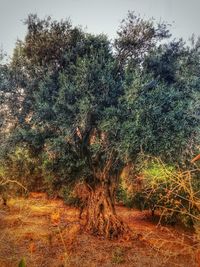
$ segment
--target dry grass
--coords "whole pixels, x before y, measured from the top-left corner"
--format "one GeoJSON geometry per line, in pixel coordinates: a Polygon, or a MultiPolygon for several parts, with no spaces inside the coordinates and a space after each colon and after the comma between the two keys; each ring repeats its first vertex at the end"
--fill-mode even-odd
{"type": "Polygon", "coordinates": [[[42,197],[38,199],[10,199],[8,203],[8,207],[0,209],[0,267],[11,267],[18,266],[20,259],[25,258],[28,267],[57,267],[61,266],[86,267],[98,267],[121,266],[128,267],[134,266],[139,267],[152,266],[159,267],[170,266],[189,267],[198,266],[197,261],[197,243],[194,238],[193,234],[180,229],[175,229],[171,227],[158,227],[157,222],[152,222],[147,212],[141,212],[134,210],[129,210],[123,207],[118,207],[118,213],[133,231],[133,239],[129,240],[109,241],[95,237],[89,235],[82,230],[82,223],[78,219],[78,210],[64,205],[62,201],[58,200],[48,200],[42,197]]]}

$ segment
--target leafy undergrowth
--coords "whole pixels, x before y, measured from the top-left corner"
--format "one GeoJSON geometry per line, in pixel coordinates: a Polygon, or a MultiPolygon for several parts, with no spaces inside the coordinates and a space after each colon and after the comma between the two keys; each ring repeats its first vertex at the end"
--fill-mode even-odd
{"type": "Polygon", "coordinates": [[[69,206],[65,206],[61,200],[48,200],[40,196],[40,198],[19,199],[10,199],[8,203],[8,207],[0,209],[0,267],[12,267],[17,266],[23,257],[28,267],[63,267],[67,266],[80,267],[86,267],[132,266],[139,267],[152,266],[157,267],[166,266],[182,266],[189,267],[198,266],[198,244],[192,233],[170,227],[158,226],[156,222],[152,222],[151,218],[147,212],[142,212],[135,210],[131,210],[124,207],[117,207],[118,213],[129,226],[133,232],[133,238],[130,240],[108,241],[101,238],[94,237],[84,232],[82,228],[83,221],[78,220],[78,210],[69,206]]]}

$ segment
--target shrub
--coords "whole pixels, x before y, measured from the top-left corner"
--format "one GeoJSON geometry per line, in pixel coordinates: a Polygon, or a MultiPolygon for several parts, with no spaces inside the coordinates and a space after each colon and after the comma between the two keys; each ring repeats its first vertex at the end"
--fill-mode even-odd
{"type": "Polygon", "coordinates": [[[78,206],[78,197],[74,195],[73,191],[73,187],[67,186],[63,186],[61,190],[61,195],[60,195],[63,199],[64,201],[67,205],[78,206]]]}
{"type": "Polygon", "coordinates": [[[132,197],[131,202],[130,200],[132,206],[141,209],[141,210],[150,209],[153,216],[155,210],[158,210],[160,215],[160,221],[173,224],[179,222],[180,222],[186,226],[191,227],[199,220],[198,216],[199,212],[199,207],[198,203],[200,199],[198,191],[199,191],[198,181],[199,169],[191,171],[189,170],[184,171],[169,165],[164,164],[163,162],[157,159],[151,159],[146,161],[142,172],[144,179],[143,188],[139,192],[135,192],[132,197]]]}
{"type": "Polygon", "coordinates": [[[9,189],[9,191],[16,193],[25,193],[23,187],[18,185],[22,185],[29,190],[37,190],[43,186],[43,180],[41,174],[41,158],[38,156],[34,157],[26,147],[21,146],[17,146],[7,154],[5,158],[0,158],[0,176],[9,189]]]}

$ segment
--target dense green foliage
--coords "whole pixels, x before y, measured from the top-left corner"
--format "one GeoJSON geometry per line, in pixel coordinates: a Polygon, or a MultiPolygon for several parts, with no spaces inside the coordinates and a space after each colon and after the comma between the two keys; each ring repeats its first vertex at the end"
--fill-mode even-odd
{"type": "Polygon", "coordinates": [[[181,160],[185,161],[190,160],[193,152],[199,142],[199,109],[198,105],[199,101],[199,62],[192,59],[193,53],[196,53],[196,49],[192,50],[184,46],[182,41],[174,42],[156,47],[150,54],[145,61],[142,69],[136,69],[128,66],[127,71],[128,82],[123,101],[124,108],[127,113],[128,120],[125,120],[123,127],[123,133],[125,144],[129,150],[129,154],[134,155],[141,151],[150,155],[159,156],[166,161],[176,163],[181,160]],[[192,65],[196,70],[192,70],[192,65]]]}

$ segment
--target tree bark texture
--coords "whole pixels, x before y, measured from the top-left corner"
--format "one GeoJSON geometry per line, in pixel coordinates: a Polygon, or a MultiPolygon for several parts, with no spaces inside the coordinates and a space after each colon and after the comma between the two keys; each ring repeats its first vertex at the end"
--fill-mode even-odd
{"type": "Polygon", "coordinates": [[[102,236],[109,239],[116,239],[128,232],[128,228],[116,214],[115,205],[115,194],[114,185],[110,186],[105,183],[101,183],[92,190],[91,189],[90,195],[88,199],[87,212],[87,220],[86,229],[91,233],[98,236],[102,236]]]}

